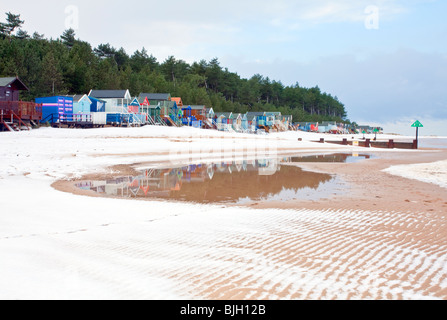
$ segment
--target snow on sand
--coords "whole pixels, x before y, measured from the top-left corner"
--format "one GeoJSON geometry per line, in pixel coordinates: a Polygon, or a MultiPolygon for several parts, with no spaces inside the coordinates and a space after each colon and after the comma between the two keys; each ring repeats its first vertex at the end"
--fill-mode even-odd
{"type": "Polygon", "coordinates": [[[440,186],[447,189],[447,160],[424,164],[419,164],[405,165],[393,166],[383,171],[387,172],[392,174],[401,176],[407,178],[419,180],[425,182],[432,183],[440,186]]]}
{"type": "MultiPolygon", "coordinates": [[[[402,299],[447,298],[447,245],[443,238],[419,245],[421,226],[445,229],[445,223],[424,212],[415,217],[397,212],[346,211],[254,209],[162,201],[142,201],[86,197],[57,191],[50,186],[58,179],[78,178],[88,173],[102,173],[110,171],[109,166],[154,161],[188,161],[192,158],[208,159],[291,151],[309,152],[330,152],[341,149],[354,152],[357,148],[313,143],[319,136],[293,132],[263,136],[228,134],[184,128],[143,127],[128,129],[71,130],[44,128],[30,132],[0,133],[0,299],[282,299],[402,299]],[[394,229],[396,225],[405,226],[405,231],[394,229]],[[389,229],[386,233],[380,225],[389,229]]],[[[411,177],[426,179],[421,171],[411,177]]]]}

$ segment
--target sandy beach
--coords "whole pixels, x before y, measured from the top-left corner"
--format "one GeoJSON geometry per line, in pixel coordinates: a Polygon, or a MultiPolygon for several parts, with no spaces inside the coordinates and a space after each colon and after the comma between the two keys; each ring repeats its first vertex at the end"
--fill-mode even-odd
{"type": "MultiPolygon", "coordinates": [[[[381,149],[316,143],[321,135],[301,132],[289,132],[257,136],[190,129],[142,127],[77,130],[43,128],[29,132],[0,133],[0,257],[0,299],[151,299],[336,300],[396,300],[447,299],[447,149],[430,148],[415,150],[381,149]],[[337,177],[337,188],[344,192],[333,192],[318,200],[294,199],[283,201],[250,201],[244,204],[200,203],[163,200],[140,200],[105,197],[75,187],[76,181],[117,176],[152,164],[201,162],[277,155],[324,153],[368,153],[375,157],[353,163],[296,162],[287,164],[311,172],[324,173],[337,177]]],[[[408,141],[412,137],[392,137],[408,141]]]]}

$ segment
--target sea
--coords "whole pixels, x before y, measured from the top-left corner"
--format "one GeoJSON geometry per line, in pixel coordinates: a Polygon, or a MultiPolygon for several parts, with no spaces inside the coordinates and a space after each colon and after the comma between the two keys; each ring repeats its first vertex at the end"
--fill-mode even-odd
{"type": "Polygon", "coordinates": [[[423,137],[419,139],[419,147],[422,148],[436,148],[447,149],[447,137],[438,138],[436,137],[423,137]]]}

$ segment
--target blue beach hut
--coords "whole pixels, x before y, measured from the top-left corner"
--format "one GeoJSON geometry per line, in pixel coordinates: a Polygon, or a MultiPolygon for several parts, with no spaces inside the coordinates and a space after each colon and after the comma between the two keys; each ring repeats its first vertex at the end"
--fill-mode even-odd
{"type": "Polygon", "coordinates": [[[244,130],[248,130],[249,126],[249,124],[247,114],[245,114],[242,116],[241,127],[244,130]]]}
{"type": "Polygon", "coordinates": [[[85,95],[77,95],[73,96],[73,114],[90,114],[91,110],[91,106],[92,102],[88,96],[84,94],[85,95]]]}
{"type": "Polygon", "coordinates": [[[90,109],[91,112],[105,112],[106,105],[106,101],[95,98],[90,96],[89,98],[91,102],[90,109]]]}
{"type": "Polygon", "coordinates": [[[52,97],[46,97],[36,98],[35,102],[42,105],[42,118],[41,122],[43,123],[47,122],[52,123],[56,123],[60,121],[73,121],[73,97],[59,96],[54,96],[52,97]]]}

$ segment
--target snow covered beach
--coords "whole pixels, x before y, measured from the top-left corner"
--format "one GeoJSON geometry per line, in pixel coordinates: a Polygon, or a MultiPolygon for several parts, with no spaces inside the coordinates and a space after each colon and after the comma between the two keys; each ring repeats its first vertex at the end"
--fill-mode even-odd
{"type": "Polygon", "coordinates": [[[437,150],[367,150],[380,153],[379,159],[353,164],[305,164],[303,169],[338,173],[351,186],[357,187],[368,180],[383,183],[373,187],[369,185],[347,197],[318,202],[259,203],[252,207],[163,201],[143,201],[94,197],[56,190],[53,186],[59,180],[70,181],[88,175],[113,175],[113,166],[134,164],[226,160],[279,154],[348,152],[352,153],[365,152],[365,148],[315,143],[321,136],[297,131],[260,136],[224,133],[187,128],[142,127],[81,130],[43,128],[29,132],[0,133],[0,298],[5,299],[447,299],[447,210],[445,176],[447,169],[447,153],[437,150]],[[390,199],[386,198],[392,188],[398,188],[399,194],[390,199]]]}

